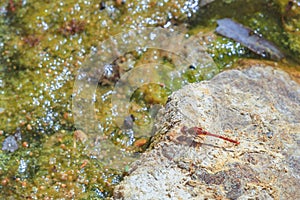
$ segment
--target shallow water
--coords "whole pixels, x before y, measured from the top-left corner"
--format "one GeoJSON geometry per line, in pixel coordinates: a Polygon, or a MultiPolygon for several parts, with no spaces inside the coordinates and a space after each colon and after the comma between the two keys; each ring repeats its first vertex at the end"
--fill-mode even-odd
{"type": "MultiPolygon", "coordinates": [[[[12,1],[0,3],[0,48],[1,56],[0,75],[0,139],[2,143],[9,136],[14,134],[19,127],[23,138],[18,143],[19,148],[13,152],[0,151],[1,160],[0,164],[1,196],[43,198],[49,197],[58,198],[65,196],[78,199],[91,197],[98,198],[110,196],[114,185],[118,183],[126,172],[128,162],[136,159],[141,151],[147,147],[147,140],[152,133],[151,129],[157,108],[165,104],[168,96],[173,91],[190,82],[196,82],[210,78],[218,72],[231,67],[241,58],[262,59],[239,44],[229,39],[213,34],[216,24],[216,20],[225,17],[230,17],[250,27],[277,45],[286,55],[283,66],[299,72],[299,60],[296,56],[300,51],[294,36],[299,33],[299,27],[292,23],[299,15],[299,6],[295,3],[289,12],[285,1],[260,1],[258,5],[250,1],[217,1],[202,7],[195,1],[136,1],[107,1],[103,3],[92,1],[80,1],[70,0],[58,2],[12,1]],[[74,86],[75,80],[80,80],[81,69],[88,64],[90,58],[102,60],[119,67],[119,74],[130,76],[125,84],[122,78],[117,82],[131,87],[130,94],[114,93],[118,76],[100,79],[104,68],[100,68],[101,72],[93,72],[91,88],[81,87],[86,92],[82,99],[88,101],[80,106],[92,104],[91,108],[87,107],[74,111],[74,99],[80,87],[74,86]],[[110,37],[115,38],[117,34],[149,26],[166,28],[159,33],[166,36],[175,30],[181,32],[186,39],[173,35],[172,39],[163,37],[152,49],[144,49],[152,46],[142,43],[136,44],[137,37],[126,39],[132,42],[130,47],[126,43],[121,45],[113,40],[107,44],[114,48],[101,48],[110,37]],[[122,99],[129,104],[125,114],[121,114],[122,102],[117,110],[111,100],[112,95],[117,100],[122,99]],[[122,129],[123,119],[130,114],[134,116],[133,128],[122,129]],[[148,80],[142,70],[142,74],[132,69],[141,69],[147,68],[152,79],[148,80]],[[74,135],[74,129],[83,129],[83,135],[74,135]],[[165,79],[171,72],[175,72],[169,80],[165,79]],[[108,62],[111,55],[115,56],[116,60],[108,62]],[[138,88],[133,86],[138,81],[142,81],[138,88]],[[145,81],[153,84],[144,85],[145,81]],[[92,113],[87,112],[87,108],[91,109],[92,113]],[[197,36],[202,39],[193,39],[197,36]],[[161,70],[156,70],[159,65],[161,70]],[[290,30],[295,27],[295,31],[290,30]]],[[[151,41],[153,35],[146,34],[151,41]]],[[[105,73],[111,74],[109,67],[105,73]]]]}

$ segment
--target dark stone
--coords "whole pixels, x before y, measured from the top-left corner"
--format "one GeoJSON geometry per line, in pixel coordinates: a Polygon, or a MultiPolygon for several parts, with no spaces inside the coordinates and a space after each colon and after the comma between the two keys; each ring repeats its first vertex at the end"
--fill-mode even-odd
{"type": "Polygon", "coordinates": [[[104,1],[101,1],[99,5],[100,9],[100,10],[104,10],[106,7],[106,5],[104,1]]]}

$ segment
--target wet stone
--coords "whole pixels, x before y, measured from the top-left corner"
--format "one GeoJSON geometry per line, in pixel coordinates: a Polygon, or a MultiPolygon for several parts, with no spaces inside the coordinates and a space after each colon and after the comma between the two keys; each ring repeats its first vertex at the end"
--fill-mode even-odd
{"type": "Polygon", "coordinates": [[[2,146],[2,150],[4,151],[13,152],[17,150],[18,148],[18,146],[16,138],[13,136],[8,136],[3,142],[2,146]]]}
{"type": "Polygon", "coordinates": [[[239,70],[229,70],[221,73],[209,81],[188,85],[174,93],[170,96],[167,105],[159,111],[154,129],[155,133],[149,150],[142,155],[140,159],[132,164],[127,177],[115,188],[114,199],[264,199],[300,199],[300,176],[299,172],[300,144],[300,86],[285,72],[263,64],[252,65],[239,70]],[[188,132],[182,131],[182,127],[201,127],[204,131],[240,142],[236,143],[207,135],[187,134],[188,132]]]}
{"type": "Polygon", "coordinates": [[[134,124],[135,119],[133,115],[131,115],[127,116],[124,120],[123,127],[125,129],[132,129],[134,124]]]}

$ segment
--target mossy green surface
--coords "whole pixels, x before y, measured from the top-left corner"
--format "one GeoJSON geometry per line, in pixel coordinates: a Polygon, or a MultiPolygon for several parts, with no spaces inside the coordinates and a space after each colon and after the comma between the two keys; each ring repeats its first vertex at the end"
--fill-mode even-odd
{"type": "Polygon", "coordinates": [[[72,133],[63,130],[45,138],[40,141],[38,146],[34,145],[39,143],[30,143],[29,147],[22,146],[17,152],[8,154],[4,152],[0,152],[1,161],[0,166],[2,182],[1,186],[1,197],[8,196],[15,199],[25,198],[40,199],[50,198],[57,199],[64,197],[68,199],[90,199],[90,196],[100,198],[109,197],[112,193],[112,187],[122,179],[122,172],[111,169],[101,164],[90,151],[86,149],[84,144],[74,138],[72,133]]]}
{"type": "MultiPolygon", "coordinates": [[[[187,9],[183,9],[184,1],[169,2],[161,1],[142,2],[128,1],[124,4],[117,1],[104,1],[104,9],[99,1],[83,1],[79,0],[59,1],[19,1],[13,0],[0,2],[0,27],[0,72],[0,109],[0,128],[1,132],[0,139],[1,143],[20,126],[22,134],[22,140],[19,144],[19,149],[12,153],[0,151],[1,189],[0,198],[10,197],[14,199],[24,198],[43,199],[51,198],[56,199],[62,198],[75,199],[98,199],[110,196],[114,185],[120,181],[123,172],[104,165],[86,149],[86,144],[77,144],[75,149],[73,142],[74,128],[71,103],[74,81],[78,70],[92,49],[96,49],[100,42],[111,36],[131,27],[144,26],[155,26],[164,25],[171,15],[173,20],[179,22],[185,19],[187,9]],[[20,174],[20,166],[25,167],[25,171],[20,174]],[[85,167],[81,167],[84,162],[89,162],[85,167]]],[[[97,115],[109,126],[104,131],[108,135],[116,129],[111,123],[110,99],[98,102],[101,109],[97,115]]],[[[108,86],[97,90],[100,96],[112,90],[112,87],[108,86]]],[[[116,139],[118,141],[127,139],[120,134],[116,139]]],[[[114,136],[110,137],[114,142],[114,136]]]]}
{"type": "MultiPolygon", "coordinates": [[[[13,0],[0,3],[0,128],[0,142],[2,143],[6,137],[13,134],[17,127],[21,128],[22,138],[17,151],[10,153],[0,150],[0,199],[8,197],[15,199],[23,198],[44,199],[50,198],[57,199],[65,197],[69,199],[96,199],[105,198],[112,195],[113,187],[122,179],[123,171],[106,166],[97,159],[90,150],[86,149],[86,144],[74,138],[74,125],[71,106],[73,84],[78,70],[90,52],[94,49],[104,40],[111,36],[131,27],[144,26],[162,26],[169,21],[179,24],[186,22],[190,24],[190,33],[196,33],[200,31],[213,31],[219,18],[230,17],[252,28],[277,45],[290,57],[294,57],[300,53],[299,20],[299,6],[295,6],[290,12],[285,11],[286,3],[279,1],[217,1],[199,9],[197,13],[193,13],[185,1],[127,1],[123,4],[118,1],[105,1],[105,8],[102,9],[99,1],[83,1],[79,0],[57,1],[36,1],[30,0],[23,4],[19,1],[13,0]],[[283,23],[282,16],[286,19],[283,23]]],[[[111,119],[111,105],[110,94],[114,86],[108,85],[97,88],[97,96],[100,97],[95,104],[98,109],[96,116],[104,128],[105,135],[122,148],[132,149],[135,139],[126,133],[119,130],[111,119]]],[[[171,91],[161,85],[152,85],[138,89],[132,99],[134,106],[131,111],[136,115],[136,123],[142,126],[150,123],[149,112],[153,103],[164,104],[171,91]]],[[[217,64],[220,70],[231,66],[238,58],[260,58],[234,41],[217,35],[208,45],[208,51],[217,64]]],[[[195,69],[191,69],[182,74],[182,80],[175,80],[178,87],[185,82],[197,82],[203,80],[204,76],[195,69]]],[[[172,67],[172,61],[163,61],[168,64],[172,67]]],[[[134,59],[138,60],[142,58],[137,55],[134,59]]]]}

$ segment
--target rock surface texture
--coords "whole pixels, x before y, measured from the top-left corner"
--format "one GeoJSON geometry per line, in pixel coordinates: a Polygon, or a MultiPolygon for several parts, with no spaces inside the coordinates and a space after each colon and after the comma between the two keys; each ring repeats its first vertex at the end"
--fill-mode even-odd
{"type": "Polygon", "coordinates": [[[172,94],[165,108],[160,111],[155,129],[156,134],[153,138],[151,149],[145,153],[139,160],[132,164],[130,173],[119,186],[115,188],[114,199],[300,199],[300,85],[292,80],[287,73],[270,67],[262,66],[254,66],[240,70],[231,70],[221,73],[209,81],[189,85],[172,94]],[[222,139],[210,136],[197,136],[181,130],[184,126],[189,128],[195,126],[204,128],[203,130],[239,141],[238,145],[222,139]]]}

